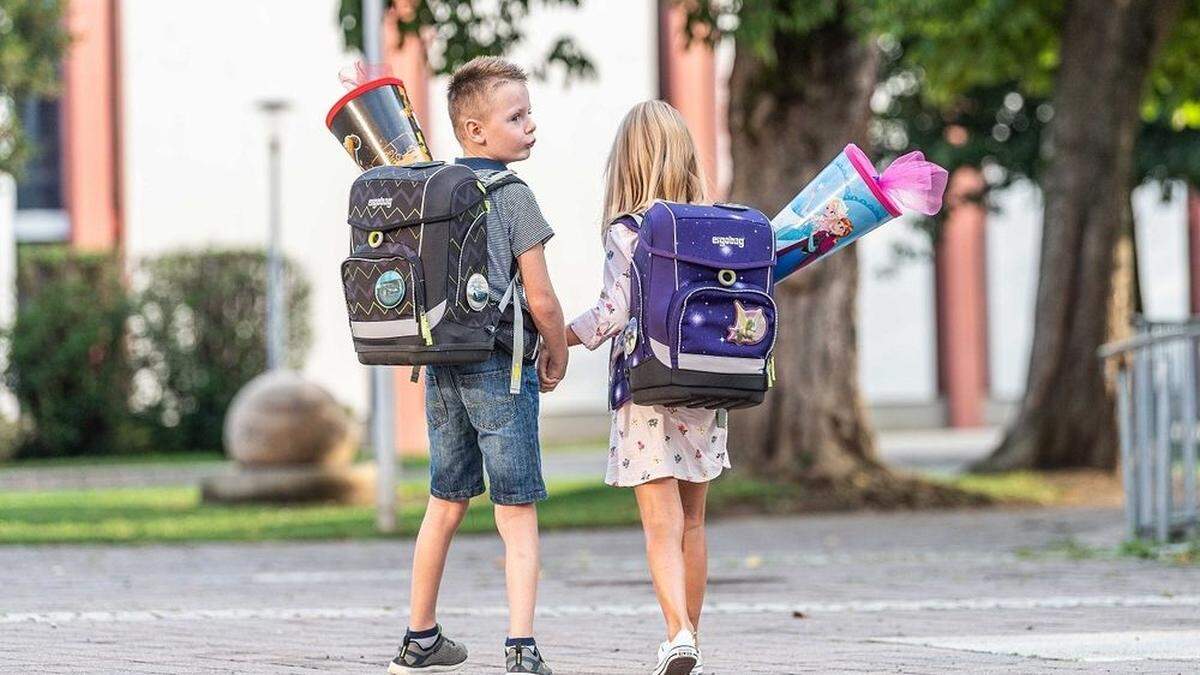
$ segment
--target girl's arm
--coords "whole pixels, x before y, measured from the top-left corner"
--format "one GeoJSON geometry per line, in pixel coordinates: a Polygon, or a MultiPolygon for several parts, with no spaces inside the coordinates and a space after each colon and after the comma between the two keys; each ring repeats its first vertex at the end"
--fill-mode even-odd
{"type": "Polygon", "coordinates": [[[581,344],[593,351],[606,340],[620,333],[628,322],[630,290],[630,271],[633,247],[638,236],[626,226],[618,223],[610,226],[605,243],[605,260],[603,276],[603,288],[597,303],[570,322],[567,337],[568,346],[581,344]]]}

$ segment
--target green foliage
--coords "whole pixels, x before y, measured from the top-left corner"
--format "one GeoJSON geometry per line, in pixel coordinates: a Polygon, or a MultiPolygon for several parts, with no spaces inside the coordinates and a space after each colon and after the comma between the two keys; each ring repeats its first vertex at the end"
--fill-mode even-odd
{"type": "MultiPolygon", "coordinates": [[[[900,0],[876,5],[872,18],[875,29],[906,44],[903,66],[912,69],[921,79],[923,96],[936,107],[953,108],[959,99],[980,88],[1010,86],[1029,98],[1049,99],[1059,61],[1062,28],[1067,4],[1061,0],[900,0]]],[[[1146,121],[1160,120],[1172,129],[1200,128],[1200,0],[1185,0],[1183,12],[1173,25],[1148,79],[1143,108],[1146,121]]]]}
{"type": "Polygon", "coordinates": [[[948,106],[964,93],[977,87],[989,88],[1017,82],[1023,95],[1046,96],[1052,88],[1054,71],[1058,63],[1058,39],[1064,8],[1063,0],[902,0],[877,4],[872,18],[875,30],[906,43],[905,65],[916,69],[923,81],[923,94],[936,104],[948,106]]]}
{"type": "Polygon", "coordinates": [[[59,64],[68,39],[64,26],[63,15],[66,0],[0,0],[0,172],[16,173],[28,151],[22,135],[19,119],[12,113],[15,103],[31,97],[52,95],[57,92],[59,64]]]}
{"type": "MultiPolygon", "coordinates": [[[[233,397],[243,385],[266,369],[266,256],[259,251],[208,251],[165,254],[146,261],[140,268],[141,290],[134,327],[134,346],[149,399],[137,401],[139,407],[158,429],[158,449],[166,451],[220,451],[224,415],[233,397]]],[[[309,305],[310,287],[296,264],[285,263],[285,304],[287,319],[288,362],[295,368],[301,364],[310,344],[309,305]]]]}
{"type": "Polygon", "coordinates": [[[127,349],[125,327],[132,309],[121,282],[119,261],[112,255],[74,253],[65,249],[22,249],[18,265],[19,308],[11,332],[5,336],[11,350],[4,380],[17,398],[29,429],[17,446],[18,457],[115,454],[140,450],[145,447],[129,414],[128,402],[133,370],[127,349]]]}
{"type": "MultiPolygon", "coordinates": [[[[471,0],[416,0],[414,11],[405,16],[395,12],[387,15],[394,19],[403,39],[420,34],[433,36],[430,64],[437,74],[447,74],[476,56],[501,55],[526,39],[527,33],[521,24],[535,6],[554,7],[578,7],[583,0],[500,0],[482,3],[471,0]]],[[[547,66],[562,68],[567,77],[592,77],[595,73],[593,65],[572,39],[560,35],[532,70],[536,75],[545,76],[547,66]]],[[[363,0],[341,0],[339,15],[346,45],[361,49],[363,44],[362,21],[363,0]]]]}
{"type": "Polygon", "coordinates": [[[680,0],[670,0],[684,6],[687,11],[686,31],[689,37],[714,41],[725,35],[734,35],[739,47],[751,50],[766,66],[777,66],[776,40],[780,38],[801,38],[824,25],[843,18],[855,28],[866,28],[863,18],[870,15],[870,8],[844,0],[712,0],[696,2],[680,0]]]}

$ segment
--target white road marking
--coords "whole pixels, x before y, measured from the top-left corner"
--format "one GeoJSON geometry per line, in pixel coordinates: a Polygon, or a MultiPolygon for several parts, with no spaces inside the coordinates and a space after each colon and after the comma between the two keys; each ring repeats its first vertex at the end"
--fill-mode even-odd
{"type": "Polygon", "coordinates": [[[951,649],[966,651],[1021,656],[1046,659],[1091,662],[1105,662],[1200,659],[1200,631],[1194,630],[1174,631],[1160,630],[1120,632],[1027,634],[1009,635],[976,635],[912,638],[877,638],[870,641],[951,649]]]}
{"type": "Polygon", "coordinates": [[[407,570],[395,570],[379,569],[377,570],[316,571],[282,572],[270,572],[256,573],[250,578],[254,583],[267,584],[298,584],[303,585],[321,583],[338,583],[362,581],[406,581],[411,577],[407,570]]]}
{"type": "MultiPolygon", "coordinates": [[[[1067,596],[906,600],[868,600],[837,602],[757,603],[715,602],[705,606],[705,613],[733,615],[790,614],[797,612],[813,615],[824,614],[947,611],[1162,607],[1200,607],[1200,595],[1135,595],[1131,596],[1067,596]]],[[[26,623],[119,622],[255,620],[330,619],[354,619],[403,617],[406,613],[402,608],[380,607],[300,608],[151,609],[147,610],[21,612],[0,613],[0,624],[26,623]]],[[[555,605],[540,607],[537,614],[544,617],[659,615],[659,606],[652,604],[555,605]]],[[[507,616],[507,607],[485,606],[439,608],[439,614],[462,616],[507,616]]]]}

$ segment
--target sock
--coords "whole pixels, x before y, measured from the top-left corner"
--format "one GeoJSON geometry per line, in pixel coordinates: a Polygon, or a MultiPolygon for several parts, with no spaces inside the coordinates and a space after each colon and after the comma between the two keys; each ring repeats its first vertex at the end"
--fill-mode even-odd
{"type": "Polygon", "coordinates": [[[505,641],[505,649],[516,646],[531,647],[536,651],[536,640],[532,637],[521,637],[517,638],[507,637],[505,641]]]}
{"type": "Polygon", "coordinates": [[[440,625],[436,625],[432,628],[421,631],[413,631],[411,628],[406,630],[406,639],[417,644],[422,649],[429,649],[435,644],[440,633],[440,625]]]}

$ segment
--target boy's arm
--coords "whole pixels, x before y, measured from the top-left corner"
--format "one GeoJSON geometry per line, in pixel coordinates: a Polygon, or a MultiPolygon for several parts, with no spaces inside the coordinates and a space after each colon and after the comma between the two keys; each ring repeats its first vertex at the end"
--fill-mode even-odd
{"type": "Polygon", "coordinates": [[[542,391],[552,391],[565,374],[568,359],[567,340],[561,306],[552,286],[545,258],[543,245],[537,244],[518,256],[517,261],[526,298],[532,318],[543,340],[543,356],[538,365],[542,391]]]}

